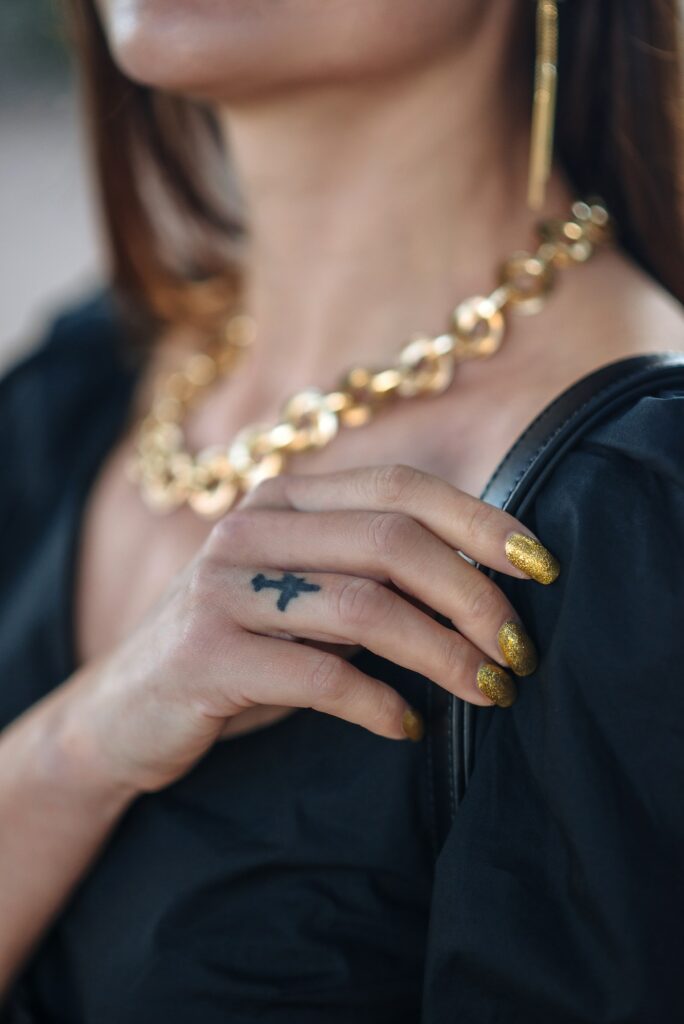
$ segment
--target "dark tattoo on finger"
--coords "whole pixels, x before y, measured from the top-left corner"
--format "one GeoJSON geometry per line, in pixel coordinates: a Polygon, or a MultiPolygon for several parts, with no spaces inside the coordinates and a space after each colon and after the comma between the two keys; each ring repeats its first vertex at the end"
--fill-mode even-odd
{"type": "Polygon", "coordinates": [[[322,587],[306,582],[304,577],[297,576],[286,571],[280,580],[267,578],[262,572],[252,578],[251,582],[255,591],[259,591],[265,588],[273,588],[280,591],[277,603],[278,610],[285,611],[289,601],[304,592],[319,591],[322,587]]]}

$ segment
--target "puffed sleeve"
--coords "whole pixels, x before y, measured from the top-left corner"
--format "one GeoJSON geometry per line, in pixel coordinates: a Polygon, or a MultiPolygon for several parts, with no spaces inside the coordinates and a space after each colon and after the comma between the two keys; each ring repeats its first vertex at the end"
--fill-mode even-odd
{"type": "Polygon", "coordinates": [[[684,391],[674,390],[640,399],[599,427],[563,459],[524,520],[560,560],[562,573],[552,586],[495,576],[538,644],[539,670],[519,683],[519,699],[511,709],[486,709],[477,715],[477,745],[474,774],[437,863],[426,968],[423,1024],[673,1024],[684,1019],[684,391]]]}

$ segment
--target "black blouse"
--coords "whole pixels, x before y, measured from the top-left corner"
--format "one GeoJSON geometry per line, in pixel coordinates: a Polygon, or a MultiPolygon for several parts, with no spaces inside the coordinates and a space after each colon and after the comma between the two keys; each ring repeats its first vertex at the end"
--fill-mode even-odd
{"type": "MultiPolygon", "coordinates": [[[[218,744],[183,780],[135,803],[24,971],[13,997],[36,1021],[65,1024],[248,1024],[447,1024],[667,1024],[683,1018],[684,822],[684,391],[670,390],[641,398],[591,431],[561,462],[525,520],[560,559],[562,573],[553,587],[497,576],[540,646],[538,672],[523,681],[514,708],[489,711],[472,781],[443,849],[436,851],[429,781],[429,745],[389,742],[334,718],[305,709],[266,729],[218,744]]],[[[100,298],[59,319],[46,341],[0,383],[0,727],[73,672],[73,585],[81,511],[95,474],[125,423],[138,370],[128,357],[124,335],[107,298],[100,298]]],[[[366,671],[389,681],[424,711],[430,682],[364,650],[354,660],[366,671]]]]}

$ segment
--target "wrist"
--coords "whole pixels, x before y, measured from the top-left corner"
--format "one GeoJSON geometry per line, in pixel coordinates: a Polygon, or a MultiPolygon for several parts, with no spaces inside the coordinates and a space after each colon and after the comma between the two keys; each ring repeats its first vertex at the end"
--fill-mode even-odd
{"type": "Polygon", "coordinates": [[[94,669],[88,665],[48,697],[36,739],[37,768],[52,784],[69,793],[75,792],[104,815],[118,816],[140,795],[140,791],[119,773],[107,754],[103,736],[98,724],[103,718],[98,713],[89,678],[94,669]]]}

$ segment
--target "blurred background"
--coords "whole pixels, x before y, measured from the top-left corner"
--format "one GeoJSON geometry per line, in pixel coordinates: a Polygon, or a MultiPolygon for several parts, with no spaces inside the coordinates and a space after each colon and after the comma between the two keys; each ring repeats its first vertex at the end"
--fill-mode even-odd
{"type": "Polygon", "coordinates": [[[0,371],[25,348],[35,343],[54,312],[101,281],[101,260],[71,67],[68,58],[59,0],[0,0],[0,228],[2,236],[2,272],[0,276],[0,371]]]}

